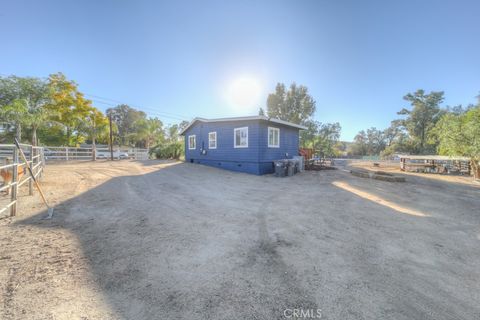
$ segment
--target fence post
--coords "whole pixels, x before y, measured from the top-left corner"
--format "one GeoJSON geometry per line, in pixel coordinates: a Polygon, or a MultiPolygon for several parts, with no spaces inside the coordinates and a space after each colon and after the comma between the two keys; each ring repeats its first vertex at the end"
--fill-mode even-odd
{"type": "MultiPolygon", "coordinates": [[[[34,148],[32,144],[30,147],[30,164],[27,163],[26,165],[29,165],[32,173],[35,174],[33,171],[34,161],[34,148]]],[[[29,184],[29,195],[33,195],[33,177],[30,177],[29,184]]]]}
{"type": "Polygon", "coordinates": [[[10,216],[14,216],[16,215],[17,207],[17,203],[18,179],[18,150],[16,146],[14,146],[13,153],[13,161],[12,176],[11,197],[11,201],[14,202],[11,206],[10,209],[10,216]]]}
{"type": "Polygon", "coordinates": [[[66,159],[67,162],[69,159],[69,151],[67,146],[65,149],[66,159]]]}
{"type": "Polygon", "coordinates": [[[39,173],[39,178],[41,178],[43,174],[43,170],[45,166],[46,163],[45,160],[44,148],[42,147],[39,152],[40,152],[40,160],[42,163],[39,169],[40,171],[41,169],[40,175],[39,173]]]}

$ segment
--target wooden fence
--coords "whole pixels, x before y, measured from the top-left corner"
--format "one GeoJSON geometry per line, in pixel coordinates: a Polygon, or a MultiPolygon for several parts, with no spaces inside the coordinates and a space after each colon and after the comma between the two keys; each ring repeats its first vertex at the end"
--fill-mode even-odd
{"type": "MultiPolygon", "coordinates": [[[[29,194],[33,195],[34,184],[26,166],[30,166],[35,177],[40,178],[44,169],[46,161],[68,161],[91,160],[93,154],[92,147],[79,148],[65,147],[38,147],[20,143],[20,147],[25,154],[28,163],[23,163],[20,157],[18,148],[13,144],[0,144],[0,172],[3,179],[3,185],[0,183],[0,217],[10,210],[10,216],[15,216],[17,211],[17,205],[18,191],[20,187],[26,184],[28,185],[29,194]]],[[[123,148],[115,147],[113,150],[113,155],[115,159],[123,159],[146,160],[149,158],[148,149],[130,148],[123,148]]],[[[95,154],[97,159],[110,159],[111,154],[109,148],[96,148],[95,154]]]]}
{"type": "MultiPolygon", "coordinates": [[[[53,147],[45,146],[45,159],[48,161],[53,161],[92,160],[92,146],[82,148],[66,147],[53,147]]],[[[113,155],[115,159],[123,159],[146,160],[149,158],[149,149],[131,148],[127,148],[113,147],[113,155]]],[[[109,148],[99,148],[97,147],[95,151],[97,159],[110,159],[111,154],[109,148]]]]}
{"type": "Polygon", "coordinates": [[[10,209],[10,216],[15,216],[17,211],[18,190],[21,186],[28,184],[29,195],[33,195],[34,182],[28,171],[27,166],[29,166],[37,179],[41,177],[45,165],[44,148],[20,143],[20,147],[24,153],[27,159],[27,163],[23,162],[19,154],[19,149],[13,144],[0,144],[0,172],[3,179],[3,184],[0,188],[0,216],[10,209]]]}

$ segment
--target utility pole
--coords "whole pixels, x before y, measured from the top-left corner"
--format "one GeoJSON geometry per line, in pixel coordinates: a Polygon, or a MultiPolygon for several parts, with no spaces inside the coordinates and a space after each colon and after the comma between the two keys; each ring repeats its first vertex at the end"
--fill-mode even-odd
{"type": "Polygon", "coordinates": [[[113,140],[112,123],[112,116],[110,112],[109,116],[109,120],[110,136],[110,150],[111,160],[112,162],[114,158],[113,155],[113,140]]]}

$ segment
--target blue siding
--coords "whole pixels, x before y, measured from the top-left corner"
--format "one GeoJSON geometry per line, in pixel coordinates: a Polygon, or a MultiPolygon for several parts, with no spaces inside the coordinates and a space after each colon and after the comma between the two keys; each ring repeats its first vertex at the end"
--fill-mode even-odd
{"type": "Polygon", "coordinates": [[[218,122],[203,122],[197,121],[184,133],[185,137],[185,157],[187,162],[199,163],[235,171],[247,172],[254,174],[273,173],[273,160],[288,158],[298,154],[299,136],[299,131],[298,129],[261,120],[248,120],[246,121],[218,122]],[[234,148],[234,128],[248,127],[248,148],[234,148]],[[280,148],[268,148],[268,126],[280,128],[280,148]],[[216,149],[208,149],[208,132],[217,132],[217,145],[216,149]],[[196,134],[196,150],[188,150],[188,136],[196,134]],[[206,150],[206,154],[202,154],[201,149],[206,150]]]}
{"type": "Polygon", "coordinates": [[[259,157],[260,161],[283,159],[287,158],[291,158],[298,154],[299,144],[299,130],[295,128],[287,126],[279,125],[275,123],[270,123],[266,121],[262,121],[261,125],[259,147],[260,148],[259,157]],[[271,127],[280,129],[280,148],[274,148],[268,147],[268,127],[271,127]]]}

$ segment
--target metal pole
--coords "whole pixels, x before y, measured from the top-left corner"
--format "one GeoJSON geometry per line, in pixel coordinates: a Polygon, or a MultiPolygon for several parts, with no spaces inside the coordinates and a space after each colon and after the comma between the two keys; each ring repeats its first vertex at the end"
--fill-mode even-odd
{"type": "Polygon", "coordinates": [[[17,202],[18,181],[18,150],[16,146],[15,146],[13,150],[13,161],[12,176],[11,197],[11,201],[14,202],[11,207],[10,210],[10,215],[12,216],[16,216],[17,206],[16,200],[17,202]]]}
{"type": "Polygon", "coordinates": [[[65,149],[66,159],[67,162],[69,159],[69,151],[67,146],[65,149]]]}
{"type": "MultiPolygon", "coordinates": [[[[30,167],[30,169],[33,173],[34,159],[34,150],[33,146],[34,145],[30,146],[30,159],[31,161],[29,165],[30,167]]],[[[29,195],[33,195],[33,178],[30,178],[29,183],[29,195]]]]}
{"type": "Polygon", "coordinates": [[[110,137],[110,149],[111,161],[113,161],[113,140],[112,123],[112,116],[113,115],[109,114],[109,121],[110,137]]]}

